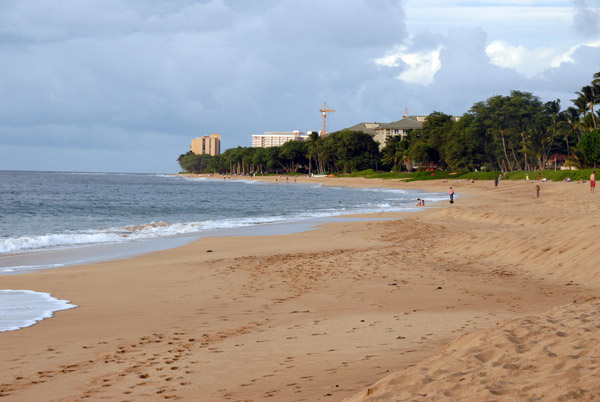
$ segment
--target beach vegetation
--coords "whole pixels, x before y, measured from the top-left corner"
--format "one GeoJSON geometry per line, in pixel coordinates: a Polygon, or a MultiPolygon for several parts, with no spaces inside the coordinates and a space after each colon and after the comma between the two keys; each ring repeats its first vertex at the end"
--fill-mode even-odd
{"type": "Polygon", "coordinates": [[[584,133],[582,136],[578,146],[578,150],[580,151],[580,157],[584,163],[582,164],[589,166],[594,166],[592,167],[600,166],[600,132],[598,129],[592,130],[594,131],[584,133]]]}

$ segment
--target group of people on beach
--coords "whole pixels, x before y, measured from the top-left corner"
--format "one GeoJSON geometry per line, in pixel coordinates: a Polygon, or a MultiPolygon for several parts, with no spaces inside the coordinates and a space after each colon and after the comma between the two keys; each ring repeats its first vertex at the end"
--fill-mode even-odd
{"type": "MultiPolygon", "coordinates": [[[[450,200],[450,204],[453,204],[454,202],[454,191],[452,187],[450,187],[449,194],[450,200]]],[[[425,200],[420,198],[417,198],[417,204],[414,206],[420,207],[424,207],[425,205],[425,200]]]]}
{"type": "MultiPolygon", "coordinates": [[[[590,192],[595,193],[596,173],[595,169],[590,176],[590,192]]],[[[449,192],[449,200],[450,204],[454,204],[454,191],[452,187],[450,187],[449,192]]],[[[418,197],[416,206],[425,206],[425,201],[419,198],[418,197]]],[[[498,181],[502,178],[502,174],[495,178],[494,183],[496,189],[498,186],[498,181]]],[[[539,198],[540,194],[540,187],[539,183],[536,187],[536,197],[539,198]]],[[[538,173],[538,182],[545,181],[545,179],[542,179],[538,173]]],[[[529,181],[529,176],[527,173],[526,177],[526,181],[529,181]]]]}

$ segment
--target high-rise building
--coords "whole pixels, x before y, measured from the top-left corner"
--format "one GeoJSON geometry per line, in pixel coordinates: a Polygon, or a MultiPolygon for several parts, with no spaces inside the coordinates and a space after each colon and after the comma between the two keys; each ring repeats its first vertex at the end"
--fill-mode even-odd
{"type": "Polygon", "coordinates": [[[220,154],[220,150],[221,134],[210,134],[209,136],[205,136],[196,138],[191,141],[190,149],[194,154],[201,155],[210,155],[214,156],[220,154]]]}

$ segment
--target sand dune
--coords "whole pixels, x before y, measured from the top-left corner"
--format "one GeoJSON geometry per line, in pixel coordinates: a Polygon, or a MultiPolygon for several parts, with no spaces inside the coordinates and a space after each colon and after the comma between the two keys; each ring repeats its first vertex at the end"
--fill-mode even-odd
{"type": "Polygon", "coordinates": [[[600,397],[600,304],[597,300],[584,303],[574,303],[553,309],[546,313],[539,315],[507,320],[491,328],[461,337],[443,348],[441,353],[399,373],[388,376],[359,394],[344,401],[417,401],[458,400],[462,401],[513,400],[524,401],[547,400],[558,401],[581,400],[596,400],[600,397]]]}

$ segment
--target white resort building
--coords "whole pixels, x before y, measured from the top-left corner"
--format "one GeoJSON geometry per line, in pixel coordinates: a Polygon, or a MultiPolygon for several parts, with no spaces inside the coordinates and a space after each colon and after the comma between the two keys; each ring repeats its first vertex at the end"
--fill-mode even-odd
{"type": "Polygon", "coordinates": [[[290,132],[266,132],[263,134],[258,134],[252,135],[252,148],[266,148],[271,147],[280,146],[289,141],[303,141],[307,139],[309,134],[304,132],[298,131],[294,131],[290,132]]]}

